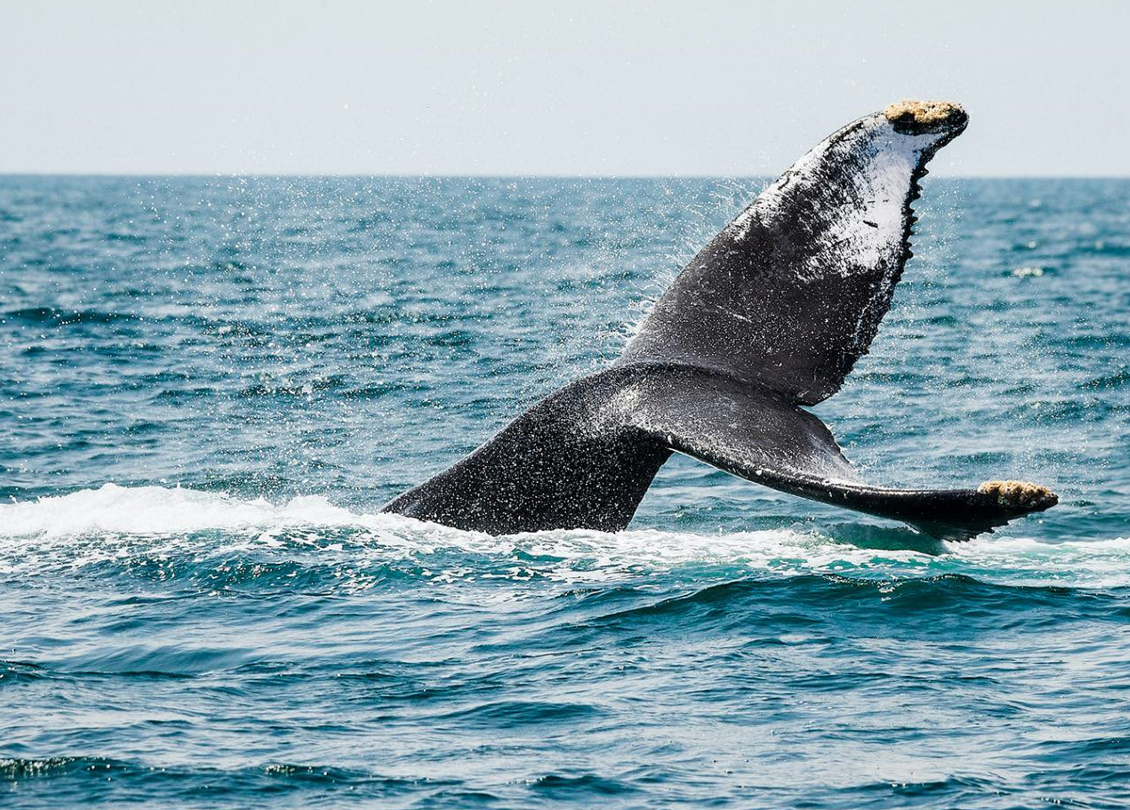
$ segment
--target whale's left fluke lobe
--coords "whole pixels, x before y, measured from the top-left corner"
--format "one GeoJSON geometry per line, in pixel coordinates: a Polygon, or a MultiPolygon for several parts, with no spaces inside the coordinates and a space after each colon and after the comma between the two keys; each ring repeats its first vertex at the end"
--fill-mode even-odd
{"type": "Polygon", "coordinates": [[[661,361],[712,368],[804,404],[814,404],[834,394],[858,357],[866,353],[908,259],[913,203],[928,160],[967,126],[967,116],[959,106],[943,102],[903,103],[849,124],[820,143],[763,192],[690,262],[660,299],[625,352],[621,362],[661,361]]]}
{"type": "Polygon", "coordinates": [[[811,499],[902,521],[939,538],[963,540],[1055,503],[1057,497],[1044,487],[1016,482],[989,482],[974,489],[902,490],[864,484],[842,453],[828,428],[803,408],[835,394],[858,358],[866,353],[908,259],[918,184],[932,155],[966,128],[967,118],[960,106],[944,102],[902,102],[843,127],[798,161],[707,245],[679,274],[613,367],[575,382],[547,397],[462,461],[390,502],[385,510],[458,527],[500,533],[560,528],[625,528],[653,478],[671,452],[680,452],[743,478],[811,499]]]}

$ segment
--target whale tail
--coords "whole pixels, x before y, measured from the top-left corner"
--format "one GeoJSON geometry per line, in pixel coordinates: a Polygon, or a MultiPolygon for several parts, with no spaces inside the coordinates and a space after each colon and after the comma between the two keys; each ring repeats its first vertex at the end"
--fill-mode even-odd
{"type": "Polygon", "coordinates": [[[496,533],[582,527],[614,530],[626,527],[654,475],[672,451],[683,453],[743,478],[810,499],[899,520],[936,537],[960,541],[1057,502],[1046,488],[1012,482],[990,482],[972,490],[901,490],[865,485],[844,457],[827,427],[801,406],[815,404],[836,393],[858,358],[867,352],[911,253],[912,207],[928,160],[967,126],[965,111],[953,104],[904,102],[845,126],[809,152],[716,236],[675,279],[612,368],[575,382],[545,399],[461,462],[386,505],[386,510],[460,527],[496,533]]]}

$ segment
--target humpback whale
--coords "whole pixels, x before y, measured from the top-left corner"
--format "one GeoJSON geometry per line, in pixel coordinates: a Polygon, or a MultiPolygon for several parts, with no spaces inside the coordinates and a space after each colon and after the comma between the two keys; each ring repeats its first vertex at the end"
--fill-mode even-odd
{"type": "Polygon", "coordinates": [[[835,394],[859,357],[867,353],[911,253],[912,208],[929,160],[968,125],[965,111],[954,103],[905,101],[848,124],[821,142],[770,185],[691,260],[657,302],[621,355],[610,367],[572,382],[541,400],[467,457],[388,503],[382,510],[463,529],[499,534],[574,528],[624,530],[660,467],[674,451],[705,462],[726,472],[784,492],[902,522],[940,540],[966,540],[1023,515],[1051,507],[1059,500],[1048,488],[1020,481],[988,481],[974,488],[942,490],[901,489],[867,485],[844,456],[828,428],[807,409],[835,394]]]}

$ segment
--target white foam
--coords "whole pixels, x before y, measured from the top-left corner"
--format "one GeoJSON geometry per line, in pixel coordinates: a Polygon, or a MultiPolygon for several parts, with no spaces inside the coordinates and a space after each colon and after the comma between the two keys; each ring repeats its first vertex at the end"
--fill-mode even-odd
{"type": "Polygon", "coordinates": [[[297,497],[281,504],[180,488],[144,487],[105,486],[56,497],[0,505],[0,571],[35,571],[39,565],[75,567],[117,558],[187,556],[196,559],[254,552],[292,557],[302,548],[324,563],[363,566],[411,558],[426,566],[439,550],[455,550],[496,559],[482,570],[433,570],[429,574],[440,581],[498,575],[512,569],[516,580],[535,572],[542,576],[572,581],[595,581],[631,577],[697,564],[783,576],[806,574],[841,574],[854,577],[901,578],[957,573],[992,582],[1102,588],[1130,586],[1130,538],[1052,543],[1029,537],[982,537],[968,543],[948,544],[948,553],[937,557],[908,549],[863,548],[817,532],[786,529],[721,533],[695,533],[648,529],[610,533],[582,530],[542,532],[506,537],[457,530],[389,514],[353,512],[318,496],[297,497]]]}
{"type": "Polygon", "coordinates": [[[108,483],[95,490],[84,490],[66,495],[0,505],[0,537],[19,537],[34,536],[61,537],[103,533],[156,534],[184,533],[215,529],[279,528],[312,525],[338,526],[354,524],[360,517],[318,496],[297,497],[278,507],[263,499],[243,500],[224,495],[187,489],[152,486],[127,488],[108,483]]]}

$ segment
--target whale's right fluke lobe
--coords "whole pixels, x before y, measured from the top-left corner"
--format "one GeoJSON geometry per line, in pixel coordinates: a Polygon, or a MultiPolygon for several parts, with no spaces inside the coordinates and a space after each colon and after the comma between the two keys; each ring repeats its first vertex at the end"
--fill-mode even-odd
{"type": "Polygon", "coordinates": [[[692,260],[661,298],[625,351],[621,363],[661,361],[714,369],[803,404],[814,404],[835,393],[859,356],[866,353],[910,254],[908,240],[913,219],[911,207],[928,159],[966,127],[967,116],[959,106],[943,102],[905,103],[851,123],[822,142],[771,185],[692,260]]]}
{"type": "Polygon", "coordinates": [[[926,490],[883,487],[865,483],[842,453],[830,431],[817,417],[796,405],[725,376],[691,367],[656,369],[631,386],[632,424],[643,434],[666,447],[753,482],[808,499],[904,522],[931,536],[945,540],[967,540],[1028,513],[1047,509],[1058,501],[1048,488],[1022,482],[988,482],[975,489],[926,490]]]}

